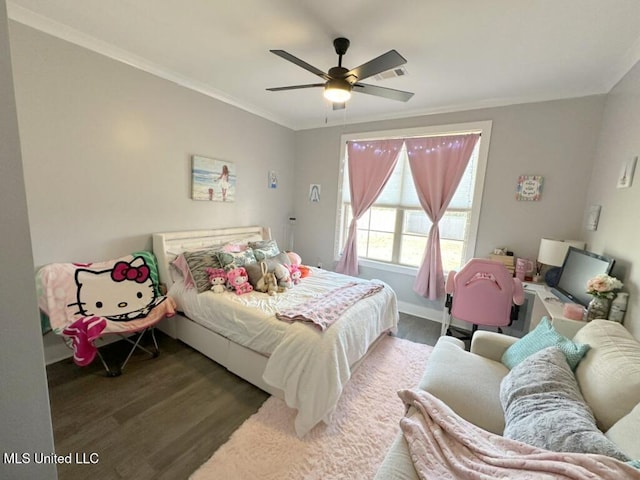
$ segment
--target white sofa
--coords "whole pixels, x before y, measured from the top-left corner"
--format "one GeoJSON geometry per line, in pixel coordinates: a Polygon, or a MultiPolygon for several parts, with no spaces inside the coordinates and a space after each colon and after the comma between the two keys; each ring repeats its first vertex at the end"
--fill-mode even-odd
{"type": "MultiPolygon", "coordinates": [[[[579,364],[575,373],[582,394],[593,412],[600,430],[632,459],[640,459],[640,379],[640,343],[620,324],[604,320],[594,320],[578,331],[573,339],[577,343],[589,344],[591,348],[579,364]]],[[[510,372],[501,362],[502,354],[519,339],[492,332],[478,331],[473,338],[470,352],[465,351],[463,342],[451,337],[441,337],[434,348],[419,386],[445,402],[459,415],[470,422],[490,432],[502,434],[505,426],[504,415],[499,396],[501,380],[510,372]]],[[[402,433],[398,434],[376,476],[376,480],[390,479],[413,480],[418,478],[410,458],[402,433]]]]}

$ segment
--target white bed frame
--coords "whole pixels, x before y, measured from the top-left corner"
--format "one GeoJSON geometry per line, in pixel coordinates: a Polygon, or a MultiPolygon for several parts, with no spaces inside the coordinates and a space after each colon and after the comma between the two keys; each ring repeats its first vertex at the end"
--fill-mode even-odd
{"type": "MultiPolygon", "coordinates": [[[[167,320],[159,327],[162,331],[194,348],[230,371],[268,393],[282,399],[284,395],[282,391],[266,384],[262,379],[268,357],[236,343],[223,336],[218,334],[183,316],[177,316],[167,320]]],[[[160,281],[169,288],[173,283],[171,263],[181,251],[217,246],[235,240],[251,241],[271,239],[270,228],[255,226],[208,230],[184,231],[153,234],[153,250],[158,262],[160,281]]],[[[370,347],[366,355],[351,366],[352,373],[383,336],[381,336],[370,347]]]]}
{"type": "MultiPolygon", "coordinates": [[[[282,399],[283,392],[268,385],[262,379],[268,357],[240,345],[182,316],[178,316],[167,320],[160,328],[166,333],[192,347],[237,375],[263,390],[282,399]]],[[[153,235],[153,250],[158,262],[160,282],[170,288],[173,283],[171,263],[180,252],[211,247],[240,239],[253,241],[271,238],[270,229],[257,226],[248,227],[157,233],[153,235]]]]}

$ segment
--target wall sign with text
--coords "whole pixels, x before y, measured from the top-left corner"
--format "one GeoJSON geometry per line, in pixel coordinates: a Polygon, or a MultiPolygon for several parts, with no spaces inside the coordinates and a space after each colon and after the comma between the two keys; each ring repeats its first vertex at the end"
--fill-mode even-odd
{"type": "Polygon", "coordinates": [[[536,201],[540,200],[542,191],[543,181],[543,177],[535,175],[523,175],[519,176],[516,188],[516,200],[532,201],[536,201]]]}

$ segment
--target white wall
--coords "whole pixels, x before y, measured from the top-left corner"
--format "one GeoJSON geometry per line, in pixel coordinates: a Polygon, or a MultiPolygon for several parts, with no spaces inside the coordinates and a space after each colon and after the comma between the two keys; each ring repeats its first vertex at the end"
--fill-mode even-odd
{"type": "Polygon", "coordinates": [[[623,163],[640,154],[640,62],[619,82],[608,95],[604,112],[602,127],[597,146],[597,152],[588,191],[587,205],[602,205],[598,229],[587,237],[591,250],[613,256],[617,262],[613,273],[625,283],[623,290],[630,293],[630,302],[625,319],[625,325],[636,337],[640,339],[640,223],[638,219],[640,210],[640,164],[636,166],[635,178],[631,187],[627,189],[616,189],[617,179],[623,163]]]}
{"type": "Polygon", "coordinates": [[[5,0],[0,0],[0,224],[2,228],[0,239],[0,302],[2,306],[0,316],[0,391],[0,455],[4,456],[0,462],[0,477],[15,479],[57,479],[55,465],[17,464],[5,463],[4,455],[14,453],[20,455],[27,453],[33,458],[33,452],[49,454],[54,450],[48,394],[33,277],[33,266],[26,199],[13,85],[5,0]]]}
{"type": "MultiPolygon", "coordinates": [[[[519,256],[536,258],[541,237],[568,238],[584,238],[586,234],[582,227],[586,194],[605,97],[593,96],[581,98],[460,112],[296,132],[296,189],[294,193],[296,224],[295,246],[305,261],[315,265],[319,260],[327,267],[332,267],[337,197],[340,136],[345,133],[373,131],[489,120],[493,121],[482,208],[476,247],[476,256],[486,256],[497,246],[507,246],[519,256]],[[520,202],[515,199],[515,187],[518,176],[524,174],[544,175],[544,187],[541,202],[520,202]],[[322,198],[319,204],[309,203],[307,199],[310,182],[322,184],[322,198]]],[[[418,314],[423,307],[440,311],[440,304],[427,301],[412,291],[413,278],[362,267],[361,275],[368,278],[375,277],[385,280],[395,288],[400,301],[418,314]]]]}
{"type": "MultiPolygon", "coordinates": [[[[53,262],[94,261],[117,257],[141,249],[151,249],[152,232],[259,224],[270,226],[275,239],[285,244],[284,234],[293,196],[294,132],[277,124],[12,21],[10,28],[13,49],[17,104],[35,267],[53,262]],[[192,201],[190,197],[191,176],[190,158],[192,153],[235,162],[237,177],[237,199],[235,203],[192,201]],[[280,183],[277,189],[267,189],[268,170],[278,171],[280,183]]],[[[53,360],[69,353],[55,335],[46,335],[46,359],[53,360]]]]}

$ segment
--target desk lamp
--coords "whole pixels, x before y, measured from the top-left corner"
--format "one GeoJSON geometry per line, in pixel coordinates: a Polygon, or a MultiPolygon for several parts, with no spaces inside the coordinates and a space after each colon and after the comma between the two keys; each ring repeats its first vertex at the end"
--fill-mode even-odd
{"type": "Polygon", "coordinates": [[[572,246],[579,249],[584,249],[586,242],[575,240],[559,240],[542,238],[537,259],[538,264],[546,265],[549,267],[544,276],[545,281],[550,287],[555,287],[559,279],[559,275],[568,249],[572,246]]]}

